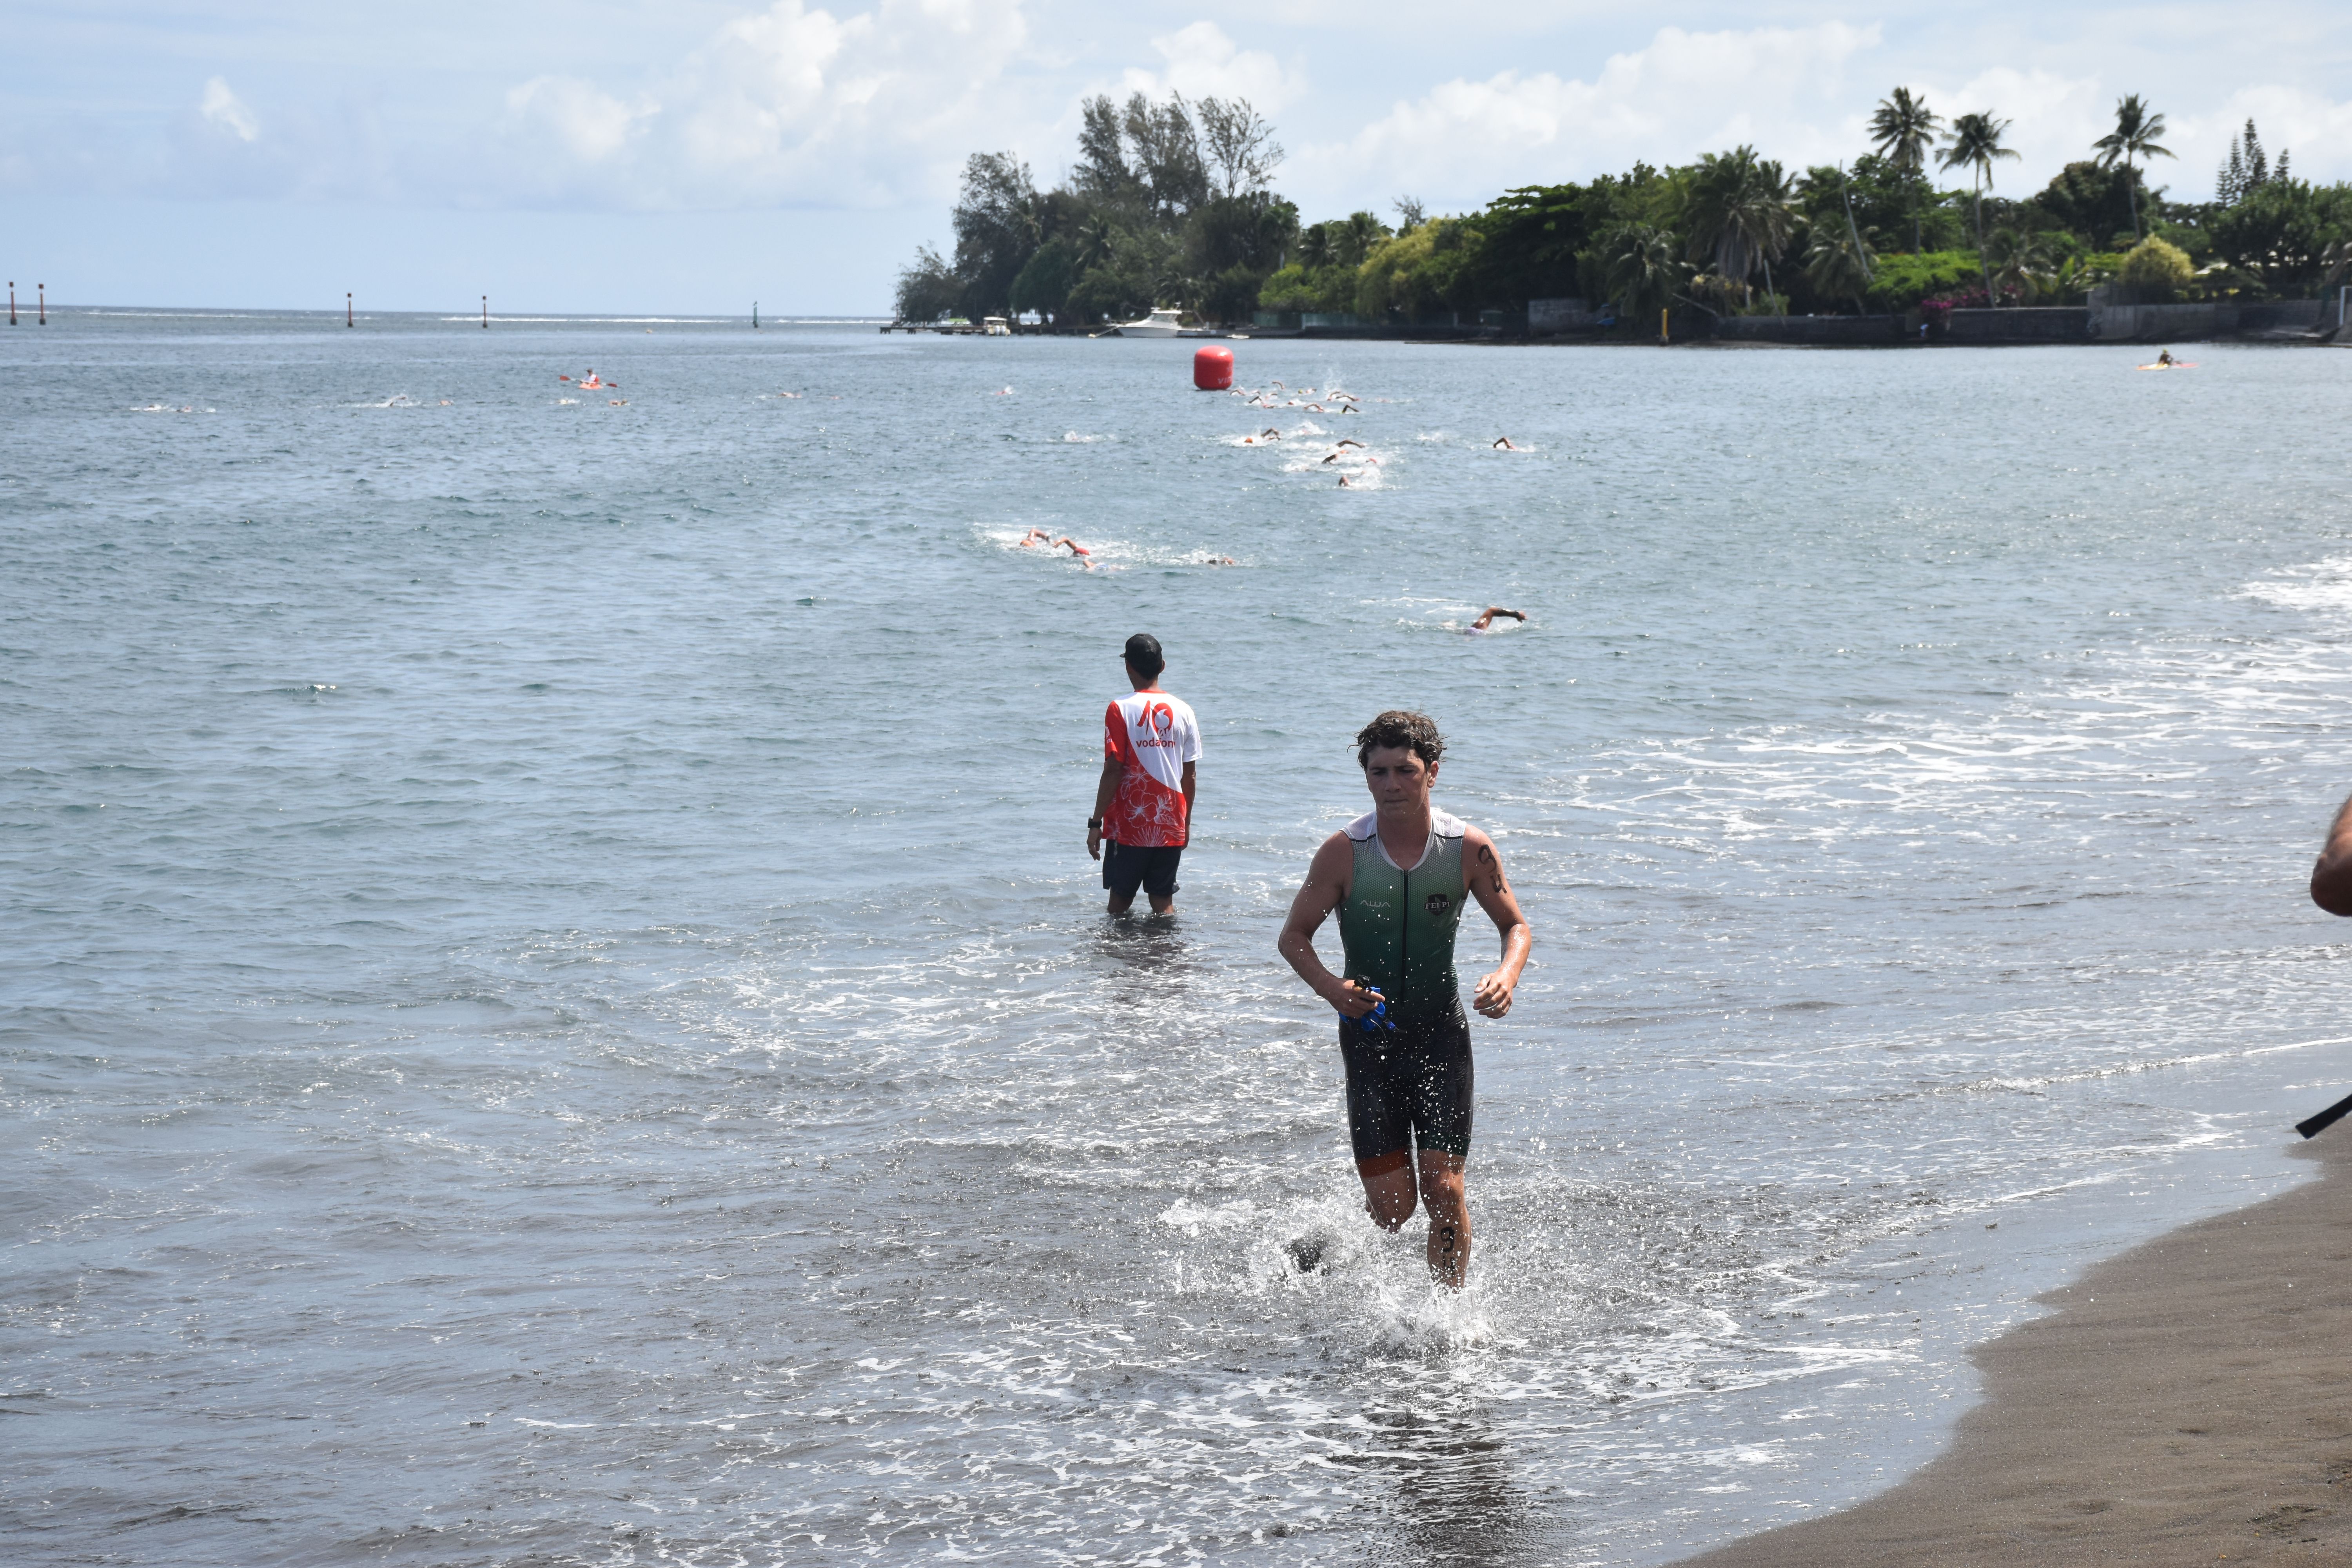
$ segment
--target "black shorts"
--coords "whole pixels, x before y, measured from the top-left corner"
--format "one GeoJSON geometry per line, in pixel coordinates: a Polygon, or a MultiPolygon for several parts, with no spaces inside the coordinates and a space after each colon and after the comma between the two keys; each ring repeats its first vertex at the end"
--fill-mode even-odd
{"type": "Polygon", "coordinates": [[[1148,895],[1170,900],[1178,892],[1177,874],[1183,847],[1129,846],[1107,840],[1103,845],[1102,879],[1104,887],[1118,899],[1132,899],[1139,885],[1148,895]]]}
{"type": "Polygon", "coordinates": [[[1433,1026],[1367,1031],[1345,1017],[1340,1020],[1340,1047],[1346,1072],[1349,1129],[1355,1159],[1364,1161],[1412,1147],[1466,1157],[1471,1141],[1473,1070],[1468,1024],[1458,1005],[1451,1016],[1433,1026]]]}

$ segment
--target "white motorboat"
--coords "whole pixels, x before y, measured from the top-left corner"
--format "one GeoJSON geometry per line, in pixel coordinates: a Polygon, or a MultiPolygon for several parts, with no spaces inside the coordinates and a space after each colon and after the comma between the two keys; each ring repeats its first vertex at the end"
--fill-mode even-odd
{"type": "Polygon", "coordinates": [[[1181,326],[1181,312],[1173,309],[1154,309],[1144,318],[1135,321],[1117,324],[1113,330],[1118,335],[1151,338],[1174,337],[1188,331],[1181,326]]]}

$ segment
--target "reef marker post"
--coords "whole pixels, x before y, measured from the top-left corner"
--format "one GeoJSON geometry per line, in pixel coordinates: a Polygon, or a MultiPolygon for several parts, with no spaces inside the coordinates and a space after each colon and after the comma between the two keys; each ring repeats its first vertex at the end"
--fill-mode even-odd
{"type": "Polygon", "coordinates": [[[46,283],[37,283],[37,324],[46,326],[46,283]]]}
{"type": "Polygon", "coordinates": [[[487,302],[487,294],[482,297],[482,317],[481,325],[483,330],[488,330],[489,324],[488,320],[487,302]]]}
{"type": "Polygon", "coordinates": [[[1665,347],[1670,342],[1669,321],[1670,307],[1661,309],[1661,344],[1665,347]]]}
{"type": "Polygon", "coordinates": [[[754,331],[760,330],[759,308],[758,301],[754,300],[751,324],[754,331]]]}
{"type": "Polygon", "coordinates": [[[8,280],[9,295],[9,324],[13,327],[18,325],[14,289],[16,286],[13,280],[8,280]]]}
{"type": "Polygon", "coordinates": [[[347,328],[352,328],[354,324],[352,313],[352,294],[347,290],[347,328]]]}

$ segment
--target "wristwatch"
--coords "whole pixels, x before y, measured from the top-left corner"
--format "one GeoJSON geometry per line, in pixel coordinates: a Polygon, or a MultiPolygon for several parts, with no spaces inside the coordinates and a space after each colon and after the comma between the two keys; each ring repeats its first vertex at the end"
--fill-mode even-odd
{"type": "Polygon", "coordinates": [[[1087,827],[1092,828],[1100,828],[1104,818],[1097,816],[1087,818],[1087,827]]]}

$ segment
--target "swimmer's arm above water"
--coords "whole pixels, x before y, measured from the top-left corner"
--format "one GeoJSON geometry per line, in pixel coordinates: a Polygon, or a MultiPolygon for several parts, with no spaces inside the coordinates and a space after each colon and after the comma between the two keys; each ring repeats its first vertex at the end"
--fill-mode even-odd
{"type": "Polygon", "coordinates": [[[1498,1019],[1509,1012],[1516,988],[1531,951],[1531,931],[1506,878],[1498,853],[1487,835],[1475,827],[1465,830],[1463,855],[1468,889],[1496,925],[1502,940],[1502,959],[1498,967],[1477,981],[1472,1005],[1483,1015],[1498,1019]]]}
{"type": "Polygon", "coordinates": [[[1345,1017],[1360,1018],[1373,1011],[1375,994],[1355,982],[1333,974],[1323,963],[1314,947],[1314,934],[1347,895],[1353,861],[1353,847],[1344,833],[1335,833],[1318,848],[1305,882],[1295,898],[1277,942],[1277,951],[1314,992],[1345,1017]]]}
{"type": "Polygon", "coordinates": [[[2325,910],[2337,916],[2352,917],[2352,799],[2348,799],[2336,815],[2309,881],[2310,892],[2315,902],[2325,910]]]}

